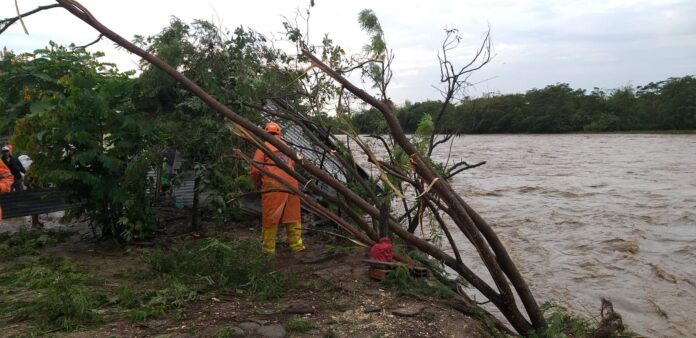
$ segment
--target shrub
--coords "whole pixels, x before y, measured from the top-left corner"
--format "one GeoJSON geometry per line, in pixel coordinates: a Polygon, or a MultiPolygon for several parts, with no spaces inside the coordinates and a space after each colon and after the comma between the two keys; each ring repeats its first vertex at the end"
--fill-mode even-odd
{"type": "Polygon", "coordinates": [[[286,325],[286,329],[290,332],[303,333],[318,327],[314,323],[304,320],[298,315],[293,315],[288,321],[286,325]]]}

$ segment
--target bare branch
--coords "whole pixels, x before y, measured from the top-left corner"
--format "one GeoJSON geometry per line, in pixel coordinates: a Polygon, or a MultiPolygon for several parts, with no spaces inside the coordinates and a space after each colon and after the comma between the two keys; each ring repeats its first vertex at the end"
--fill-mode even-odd
{"type": "Polygon", "coordinates": [[[74,48],[79,49],[85,49],[88,47],[93,45],[97,43],[103,38],[103,34],[99,34],[99,35],[96,39],[89,43],[81,46],[77,46],[74,48]]]}
{"type": "Polygon", "coordinates": [[[35,14],[44,10],[53,9],[51,8],[62,7],[58,4],[51,4],[53,5],[40,6],[30,11],[21,14],[17,16],[0,20],[0,35],[11,26],[22,18],[35,14]]]}

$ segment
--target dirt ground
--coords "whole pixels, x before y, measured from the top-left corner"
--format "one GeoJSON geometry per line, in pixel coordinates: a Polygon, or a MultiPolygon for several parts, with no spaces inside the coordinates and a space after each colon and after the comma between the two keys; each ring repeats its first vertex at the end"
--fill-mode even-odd
{"type": "MultiPolygon", "coordinates": [[[[490,337],[480,322],[450,307],[446,301],[423,296],[401,296],[387,286],[368,277],[368,266],[363,261],[367,254],[367,248],[349,247],[336,251],[334,244],[325,244],[325,237],[309,231],[304,237],[308,249],[300,254],[291,254],[281,245],[273,261],[271,273],[285,273],[321,287],[310,289],[290,289],[281,300],[258,301],[233,293],[221,294],[198,300],[186,302],[175,311],[169,311],[163,316],[143,321],[134,321],[126,318],[109,321],[98,326],[71,332],[50,332],[51,335],[69,337],[255,337],[490,337]],[[298,323],[306,327],[297,330],[298,323]],[[399,316],[395,312],[406,312],[399,316]]],[[[74,224],[70,230],[79,231],[69,241],[41,249],[40,255],[67,258],[107,280],[103,287],[118,288],[119,280],[115,277],[144,267],[139,255],[154,244],[149,242],[135,243],[125,248],[82,240],[86,229],[74,224]]],[[[259,238],[259,230],[245,226],[236,226],[220,230],[209,230],[206,236],[217,236],[222,233],[235,238],[259,238]]],[[[4,336],[24,336],[29,334],[30,323],[2,320],[0,324],[4,336]]],[[[197,240],[185,232],[170,231],[159,240],[175,246],[180,242],[197,240]]],[[[0,269],[5,269],[7,265],[3,264],[0,269]]]]}

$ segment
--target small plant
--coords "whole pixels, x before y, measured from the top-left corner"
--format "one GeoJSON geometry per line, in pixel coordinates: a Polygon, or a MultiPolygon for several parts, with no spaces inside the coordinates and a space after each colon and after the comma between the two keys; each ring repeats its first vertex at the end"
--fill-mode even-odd
{"type": "Polygon", "coordinates": [[[28,230],[24,228],[20,228],[20,230],[14,233],[0,233],[0,259],[6,260],[12,258],[36,253],[39,248],[60,243],[64,241],[74,233],[61,230],[54,231],[36,230],[28,230]]]}
{"type": "Polygon", "coordinates": [[[452,297],[453,293],[450,287],[435,279],[423,278],[416,278],[412,277],[409,270],[403,266],[397,266],[397,268],[390,272],[385,279],[386,284],[395,288],[396,288],[400,295],[411,295],[415,294],[433,296],[444,299],[452,297]]]}
{"type": "Polygon", "coordinates": [[[118,303],[122,306],[126,308],[131,309],[136,307],[140,304],[140,300],[138,295],[130,288],[126,286],[123,286],[118,289],[117,293],[118,303]]]}
{"type": "Polygon", "coordinates": [[[74,330],[85,324],[96,322],[99,319],[93,308],[96,302],[94,296],[84,287],[72,285],[67,280],[60,280],[50,287],[29,305],[26,309],[28,316],[33,317],[40,326],[51,327],[56,327],[66,330],[74,330]]]}
{"type": "Polygon", "coordinates": [[[233,336],[233,330],[229,327],[225,327],[216,333],[215,338],[228,338],[233,336]]]}
{"type": "Polygon", "coordinates": [[[7,308],[17,312],[20,316],[33,320],[39,327],[51,330],[73,330],[85,325],[97,322],[99,317],[94,310],[98,302],[98,298],[89,290],[89,286],[98,284],[102,281],[66,259],[52,258],[39,260],[30,266],[19,265],[1,275],[0,280],[7,287],[5,292],[11,295],[20,291],[24,288],[34,289],[38,291],[37,296],[27,302],[16,302],[12,304],[8,304],[7,308]]]}
{"type": "Polygon", "coordinates": [[[266,300],[279,299],[284,296],[284,291],[287,279],[286,275],[278,274],[268,274],[264,276],[254,276],[250,284],[249,290],[251,291],[256,299],[261,301],[266,300]]]}
{"type": "Polygon", "coordinates": [[[232,241],[217,239],[205,240],[202,245],[188,249],[180,249],[154,250],[144,255],[143,260],[153,271],[163,276],[177,280],[188,285],[197,285],[204,281],[206,285],[225,290],[233,289],[247,291],[259,300],[264,300],[281,298],[287,285],[291,282],[287,276],[283,274],[269,272],[269,258],[261,253],[258,244],[254,241],[232,241]]]}
{"type": "Polygon", "coordinates": [[[154,307],[148,307],[139,309],[133,311],[128,314],[128,318],[134,321],[145,321],[152,318],[161,316],[165,314],[165,308],[161,306],[156,306],[154,307]]]}
{"type": "Polygon", "coordinates": [[[541,338],[546,337],[588,337],[593,331],[592,325],[586,320],[580,317],[568,313],[565,308],[553,303],[545,303],[541,306],[541,310],[547,320],[548,327],[545,330],[533,333],[533,337],[541,338]]]}
{"type": "Polygon", "coordinates": [[[286,329],[290,332],[303,333],[318,327],[314,323],[304,320],[298,315],[293,315],[288,321],[286,325],[286,329]]]}
{"type": "Polygon", "coordinates": [[[326,338],[338,338],[339,336],[336,332],[331,329],[327,330],[328,331],[323,332],[323,337],[326,338]]]}

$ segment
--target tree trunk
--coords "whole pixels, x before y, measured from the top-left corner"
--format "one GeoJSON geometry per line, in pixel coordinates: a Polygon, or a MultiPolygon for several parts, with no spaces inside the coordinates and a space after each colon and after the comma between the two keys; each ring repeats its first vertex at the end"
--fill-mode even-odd
{"type": "Polygon", "coordinates": [[[192,214],[191,219],[191,231],[196,232],[200,231],[199,222],[199,191],[200,179],[198,173],[194,173],[195,177],[194,181],[193,194],[192,210],[191,211],[192,214]]]}

